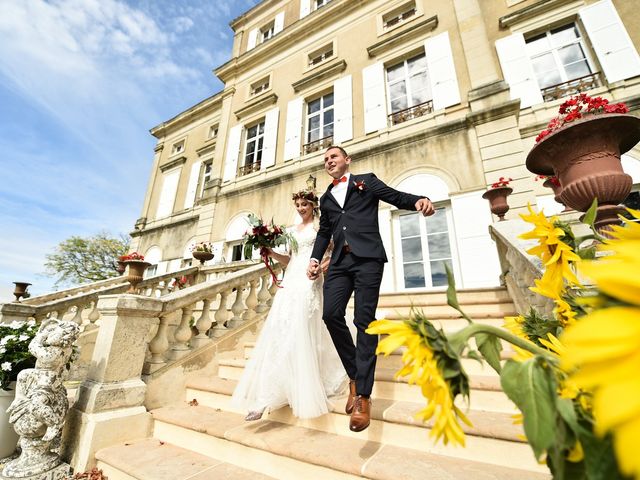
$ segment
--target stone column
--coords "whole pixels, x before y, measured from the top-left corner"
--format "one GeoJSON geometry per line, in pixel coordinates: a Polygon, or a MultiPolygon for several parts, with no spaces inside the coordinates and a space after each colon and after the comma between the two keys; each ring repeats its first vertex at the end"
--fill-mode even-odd
{"type": "Polygon", "coordinates": [[[79,388],[78,400],[70,411],[66,426],[63,455],[76,471],[83,471],[95,465],[94,453],[101,448],[131,439],[150,437],[152,429],[152,420],[144,405],[146,384],[140,379],[147,349],[147,340],[151,322],[158,317],[163,305],[159,299],[130,295],[110,295],[100,297],[98,304],[101,316],[101,324],[87,378],[79,388]]]}

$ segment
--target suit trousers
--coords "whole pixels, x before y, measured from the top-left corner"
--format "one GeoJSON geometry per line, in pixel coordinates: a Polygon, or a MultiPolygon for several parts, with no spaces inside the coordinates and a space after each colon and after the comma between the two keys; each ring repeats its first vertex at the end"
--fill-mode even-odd
{"type": "Polygon", "coordinates": [[[336,262],[331,264],[324,282],[323,318],[342,363],[350,378],[356,380],[356,394],[370,396],[373,387],[376,362],[375,352],[378,342],[378,336],[364,333],[375,317],[384,265],[380,259],[359,257],[351,253],[346,253],[336,262]],[[356,345],[354,345],[350,331],[346,324],[345,315],[347,305],[353,291],[355,294],[355,316],[354,323],[357,329],[356,345]]]}

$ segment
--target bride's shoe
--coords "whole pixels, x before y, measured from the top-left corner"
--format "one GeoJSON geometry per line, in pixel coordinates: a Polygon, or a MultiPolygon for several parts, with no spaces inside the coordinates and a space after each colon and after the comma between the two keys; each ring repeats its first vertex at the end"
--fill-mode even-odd
{"type": "Polygon", "coordinates": [[[265,409],[261,409],[263,410],[255,411],[249,411],[245,418],[245,421],[253,421],[261,419],[265,409]]]}

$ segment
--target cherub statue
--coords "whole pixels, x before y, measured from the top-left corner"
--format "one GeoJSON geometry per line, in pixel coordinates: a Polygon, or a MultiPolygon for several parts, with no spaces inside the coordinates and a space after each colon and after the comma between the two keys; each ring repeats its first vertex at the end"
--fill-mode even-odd
{"type": "Polygon", "coordinates": [[[15,398],[8,409],[9,419],[20,438],[19,443],[21,453],[19,457],[7,463],[2,472],[4,478],[21,478],[46,472],[60,464],[61,460],[57,452],[60,443],[65,417],[69,408],[66,390],[62,383],[64,368],[73,353],[73,344],[79,335],[79,326],[74,322],[55,319],[45,320],[29,346],[29,350],[36,358],[36,368],[22,370],[18,375],[15,398]]]}

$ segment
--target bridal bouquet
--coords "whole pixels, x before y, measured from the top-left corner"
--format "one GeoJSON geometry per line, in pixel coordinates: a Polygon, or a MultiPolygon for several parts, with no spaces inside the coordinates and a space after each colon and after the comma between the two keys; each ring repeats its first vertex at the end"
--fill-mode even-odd
{"type": "Polygon", "coordinates": [[[273,270],[273,261],[268,255],[267,249],[271,249],[280,246],[289,246],[292,250],[297,250],[297,244],[293,236],[286,232],[284,226],[275,225],[272,218],[270,224],[266,223],[258,216],[250,214],[247,219],[251,227],[246,231],[243,239],[244,249],[244,258],[251,258],[253,250],[259,249],[261,258],[272,276],[273,281],[279,286],[279,282],[273,270]]]}

